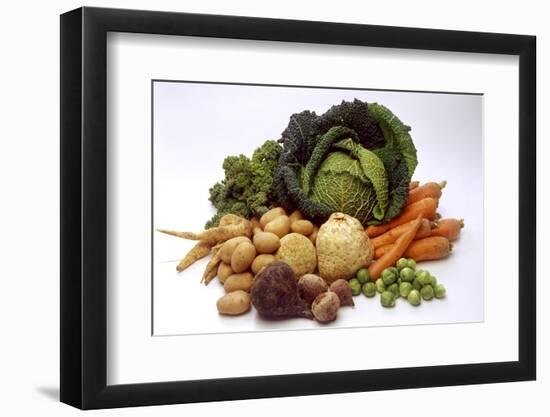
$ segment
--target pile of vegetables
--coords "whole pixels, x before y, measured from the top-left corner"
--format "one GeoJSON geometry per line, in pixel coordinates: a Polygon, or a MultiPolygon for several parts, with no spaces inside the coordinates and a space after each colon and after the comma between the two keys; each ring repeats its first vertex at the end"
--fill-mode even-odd
{"type": "Polygon", "coordinates": [[[446,290],[429,271],[417,269],[417,262],[443,259],[451,254],[453,241],[457,240],[465,223],[460,219],[442,219],[437,211],[446,183],[410,181],[417,163],[416,151],[407,127],[383,105],[353,100],[333,107],[320,116],[309,111],[293,114],[279,141],[267,141],[255,150],[251,158],[241,155],[227,157],[223,163],[225,178],[210,189],[210,200],[217,209],[216,215],[206,223],[206,229],[198,233],[161,229],[162,233],[198,242],[176,267],[180,273],[200,259],[211,255],[201,280],[206,286],[217,277],[226,293],[216,303],[219,314],[234,316],[254,310],[263,317],[270,319],[301,317],[325,323],[335,320],[341,306],[355,306],[353,297],[363,293],[368,299],[379,293],[381,306],[392,307],[401,296],[414,306],[433,298],[445,298],[446,290]]]}

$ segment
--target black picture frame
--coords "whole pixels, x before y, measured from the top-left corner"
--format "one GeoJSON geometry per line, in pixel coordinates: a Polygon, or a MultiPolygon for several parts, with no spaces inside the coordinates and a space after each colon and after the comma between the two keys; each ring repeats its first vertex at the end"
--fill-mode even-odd
{"type": "Polygon", "coordinates": [[[83,7],[61,15],[61,179],[61,260],[60,292],[61,350],[60,401],[82,409],[89,409],[290,396],[532,380],[536,378],[536,93],[536,40],[533,36],[318,22],[245,17],[83,7]],[[329,44],[515,55],[519,57],[519,155],[519,293],[519,361],[506,362],[266,376],[119,385],[106,385],[107,348],[106,337],[107,320],[106,305],[107,294],[106,275],[107,212],[106,197],[107,182],[106,41],[107,32],[121,32],[329,44]]]}

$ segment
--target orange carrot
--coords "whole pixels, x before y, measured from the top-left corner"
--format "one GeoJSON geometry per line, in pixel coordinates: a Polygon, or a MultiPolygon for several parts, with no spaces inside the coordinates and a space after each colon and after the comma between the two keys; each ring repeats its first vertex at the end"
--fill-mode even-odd
{"type": "Polygon", "coordinates": [[[419,185],[419,181],[411,181],[409,185],[409,191],[414,189],[418,187],[419,185]]]}
{"type": "MultiPolygon", "coordinates": [[[[371,241],[375,249],[385,245],[394,243],[400,235],[407,231],[410,226],[415,220],[412,220],[408,222],[400,225],[372,239],[371,241]]],[[[415,239],[420,239],[431,235],[432,225],[430,221],[426,219],[422,219],[421,224],[415,237],[415,239]]]]}
{"type": "Polygon", "coordinates": [[[438,226],[433,229],[433,236],[441,236],[446,238],[450,241],[454,241],[459,237],[461,229],[464,227],[464,219],[459,219],[449,218],[447,219],[442,219],[438,221],[438,226]]]}
{"type": "Polygon", "coordinates": [[[383,270],[395,264],[399,258],[403,255],[414,238],[422,222],[422,214],[419,214],[414,222],[410,224],[408,230],[401,235],[395,242],[387,253],[386,253],[376,261],[371,264],[368,268],[369,275],[371,280],[374,281],[379,278],[383,270]]]}
{"type": "MultiPolygon", "coordinates": [[[[447,238],[440,236],[431,236],[426,238],[415,240],[409,245],[408,249],[404,253],[402,257],[411,258],[418,262],[422,261],[442,259],[448,256],[452,250],[452,246],[447,238]]],[[[392,251],[394,244],[389,244],[376,248],[374,258],[376,259],[381,258],[388,252],[392,251]]]]}
{"type": "Polygon", "coordinates": [[[395,227],[414,219],[419,215],[429,220],[433,220],[435,217],[437,203],[435,199],[428,197],[416,202],[404,208],[399,216],[395,218],[388,223],[380,225],[372,225],[367,227],[367,235],[371,238],[382,234],[395,227]]]}
{"type": "Polygon", "coordinates": [[[418,201],[424,198],[430,197],[437,200],[441,197],[442,193],[442,189],[446,186],[446,181],[443,181],[439,183],[433,182],[429,182],[422,185],[412,190],[410,190],[406,205],[409,205],[418,201]]]}

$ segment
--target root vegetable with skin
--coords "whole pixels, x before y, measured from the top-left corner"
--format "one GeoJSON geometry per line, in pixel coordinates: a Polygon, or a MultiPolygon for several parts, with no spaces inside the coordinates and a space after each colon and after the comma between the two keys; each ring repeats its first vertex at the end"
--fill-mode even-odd
{"type": "MultiPolygon", "coordinates": [[[[412,220],[396,227],[372,239],[371,242],[375,249],[385,245],[391,244],[395,242],[403,233],[407,231],[410,226],[416,220],[412,220]]],[[[414,239],[419,239],[430,236],[432,231],[432,223],[426,219],[422,219],[421,224],[414,239]]]]}
{"type": "Polygon", "coordinates": [[[432,236],[439,236],[447,238],[449,241],[453,241],[459,238],[461,230],[464,226],[464,220],[462,219],[446,218],[448,219],[440,219],[438,222],[438,226],[432,230],[432,236]]]}
{"type": "Polygon", "coordinates": [[[199,241],[185,256],[179,263],[176,267],[176,269],[179,273],[183,271],[197,261],[207,256],[210,252],[211,246],[208,242],[204,241],[199,241]]]}
{"type": "MultiPolygon", "coordinates": [[[[403,257],[414,259],[417,262],[443,259],[450,255],[452,251],[452,245],[447,238],[440,236],[431,236],[426,238],[412,241],[403,255],[403,257]]],[[[392,250],[392,244],[377,248],[375,252],[375,258],[380,258],[388,252],[392,250]]]]}
{"type": "Polygon", "coordinates": [[[414,189],[418,187],[419,185],[419,181],[411,181],[409,184],[409,191],[414,189]]]}
{"type": "Polygon", "coordinates": [[[209,229],[199,233],[180,231],[176,231],[164,229],[158,229],[159,232],[186,239],[193,240],[201,240],[213,245],[227,240],[234,237],[241,236],[245,236],[250,237],[252,234],[252,225],[250,221],[243,219],[244,220],[236,224],[232,224],[225,226],[221,226],[209,229]]]}
{"type": "Polygon", "coordinates": [[[433,198],[438,201],[442,194],[442,190],[446,185],[446,181],[442,181],[438,183],[434,182],[429,182],[410,190],[406,205],[409,205],[428,197],[433,198]]]}

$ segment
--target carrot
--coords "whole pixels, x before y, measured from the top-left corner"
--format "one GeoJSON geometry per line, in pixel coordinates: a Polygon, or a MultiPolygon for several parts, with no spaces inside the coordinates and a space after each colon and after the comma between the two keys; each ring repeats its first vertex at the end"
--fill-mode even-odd
{"type": "MultiPolygon", "coordinates": [[[[452,250],[452,246],[447,238],[439,236],[431,236],[429,237],[413,241],[403,255],[404,257],[411,258],[418,262],[429,260],[436,260],[444,258],[448,256],[452,250]]],[[[376,259],[381,258],[388,252],[392,251],[393,244],[389,244],[376,248],[374,258],[376,259]]]]}
{"type": "Polygon", "coordinates": [[[437,206],[436,200],[432,198],[428,197],[414,203],[404,208],[399,216],[395,218],[388,223],[380,225],[372,225],[367,227],[367,235],[371,238],[378,236],[395,227],[414,219],[419,215],[429,220],[434,220],[437,206]]]}
{"type": "Polygon", "coordinates": [[[393,266],[406,250],[414,238],[422,222],[422,214],[419,214],[414,222],[410,224],[408,230],[401,235],[395,242],[387,253],[386,253],[375,262],[368,267],[370,278],[373,281],[380,277],[382,271],[388,267],[393,266]]]}
{"type": "Polygon", "coordinates": [[[211,246],[207,242],[203,241],[199,241],[185,256],[176,267],[177,271],[181,272],[198,260],[203,258],[209,254],[211,246]]]}
{"type": "Polygon", "coordinates": [[[438,221],[438,227],[434,228],[432,235],[435,236],[441,236],[446,238],[450,241],[454,241],[459,237],[461,229],[464,227],[464,220],[462,219],[446,218],[448,219],[442,219],[438,221]]]}
{"type": "Polygon", "coordinates": [[[419,181],[411,181],[409,184],[409,191],[414,189],[418,187],[419,185],[419,181]]]}
{"type": "Polygon", "coordinates": [[[184,232],[162,229],[157,229],[159,232],[186,239],[193,240],[201,240],[213,245],[227,240],[233,237],[242,236],[246,236],[250,237],[252,233],[252,223],[244,218],[242,222],[211,228],[199,233],[188,232],[184,232]]]}
{"type": "Polygon", "coordinates": [[[412,204],[424,198],[430,197],[437,200],[441,197],[442,193],[442,189],[446,186],[446,181],[443,181],[439,183],[433,182],[429,182],[411,190],[410,190],[406,205],[412,204]]]}
{"type": "MultiPolygon", "coordinates": [[[[394,243],[397,238],[405,232],[415,220],[412,220],[408,222],[395,227],[395,228],[389,230],[381,235],[374,237],[371,241],[375,249],[381,246],[394,243]]],[[[422,219],[421,224],[415,237],[415,239],[418,239],[430,236],[432,227],[432,225],[430,221],[426,219],[422,219]]]]}

